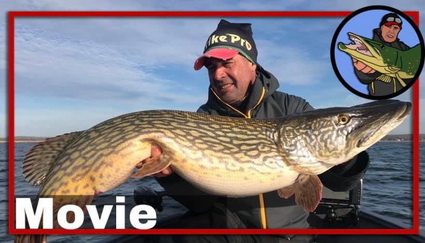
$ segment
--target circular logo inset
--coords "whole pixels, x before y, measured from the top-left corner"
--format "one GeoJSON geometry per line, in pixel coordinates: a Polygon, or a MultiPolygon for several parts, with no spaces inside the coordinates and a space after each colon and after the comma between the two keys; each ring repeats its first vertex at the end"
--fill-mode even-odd
{"type": "Polygon", "coordinates": [[[424,64],[424,41],[418,28],[410,17],[398,10],[387,6],[371,6],[355,11],[343,20],[335,32],[331,45],[331,59],[334,70],[342,84],[353,93],[361,97],[375,100],[392,98],[401,94],[411,87],[418,78],[424,64]]]}

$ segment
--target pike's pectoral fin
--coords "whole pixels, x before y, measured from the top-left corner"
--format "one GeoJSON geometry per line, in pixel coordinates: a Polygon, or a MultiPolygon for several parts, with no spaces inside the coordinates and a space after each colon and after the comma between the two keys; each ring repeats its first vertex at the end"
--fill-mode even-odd
{"type": "Polygon", "coordinates": [[[278,190],[278,195],[282,198],[287,199],[291,197],[295,192],[295,186],[293,185],[286,187],[278,190]]]}
{"type": "Polygon", "coordinates": [[[322,190],[323,186],[320,180],[317,175],[312,175],[300,174],[296,181],[293,185],[283,188],[278,191],[279,196],[286,199],[295,194],[295,200],[298,205],[304,208],[305,211],[310,212],[314,211],[318,205],[322,197],[322,190]]]}
{"type": "Polygon", "coordinates": [[[309,175],[301,174],[298,179],[297,187],[295,191],[295,199],[297,204],[304,208],[305,211],[310,212],[314,211],[318,205],[322,197],[322,190],[323,186],[320,180],[317,175],[309,175]]]}
{"type": "Polygon", "coordinates": [[[151,150],[150,157],[149,157],[145,159],[140,163],[141,165],[140,169],[135,173],[132,176],[132,178],[140,178],[158,173],[159,172],[170,166],[171,162],[163,158],[165,157],[160,155],[163,153],[162,149],[159,145],[153,144],[151,146],[151,150]]]}

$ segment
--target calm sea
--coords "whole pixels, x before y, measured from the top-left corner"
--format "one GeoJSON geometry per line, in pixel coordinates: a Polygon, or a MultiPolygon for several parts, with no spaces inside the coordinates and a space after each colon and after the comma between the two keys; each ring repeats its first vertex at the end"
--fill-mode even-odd
{"type": "MultiPolygon", "coordinates": [[[[363,198],[361,204],[361,208],[366,208],[376,213],[392,217],[397,221],[401,220],[409,229],[412,225],[412,144],[408,142],[382,142],[375,145],[368,150],[371,158],[371,162],[370,167],[364,179],[364,185],[363,198]]],[[[0,186],[2,194],[0,198],[0,236],[1,242],[12,242],[12,237],[7,234],[8,217],[7,204],[8,178],[7,174],[8,170],[6,143],[0,144],[0,186]]],[[[17,143],[15,146],[15,191],[16,195],[35,195],[39,188],[31,186],[23,180],[21,167],[23,158],[26,153],[35,143],[17,143]]],[[[131,195],[136,187],[144,185],[157,189],[161,189],[152,177],[142,180],[131,180],[124,185],[108,193],[111,195],[131,195]]],[[[49,237],[49,242],[108,242],[108,236],[90,236],[68,235],[66,236],[59,236],[49,237]]],[[[165,210],[158,214],[159,220],[179,211],[184,211],[183,207],[167,197],[165,197],[166,201],[164,203],[165,210]]],[[[420,201],[420,223],[422,232],[425,232],[425,194],[422,194],[420,201]]],[[[422,172],[420,178],[420,190],[425,192],[425,164],[422,162],[420,170],[422,172]]],[[[420,143],[420,158],[425,159],[425,143],[420,143]]]]}

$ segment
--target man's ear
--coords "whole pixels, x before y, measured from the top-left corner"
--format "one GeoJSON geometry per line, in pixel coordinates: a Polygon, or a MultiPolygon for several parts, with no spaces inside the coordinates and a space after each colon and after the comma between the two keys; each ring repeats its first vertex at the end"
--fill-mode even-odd
{"type": "Polygon", "coordinates": [[[257,66],[255,63],[251,63],[251,67],[254,72],[256,72],[257,66]]]}

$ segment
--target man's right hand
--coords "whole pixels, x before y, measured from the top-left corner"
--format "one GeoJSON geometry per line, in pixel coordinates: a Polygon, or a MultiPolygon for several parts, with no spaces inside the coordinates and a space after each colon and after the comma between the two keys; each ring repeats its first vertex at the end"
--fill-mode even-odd
{"type": "Polygon", "coordinates": [[[377,71],[372,68],[368,66],[362,62],[353,58],[352,61],[353,59],[353,66],[358,70],[364,73],[371,74],[376,72],[377,71]]]}
{"type": "Polygon", "coordinates": [[[166,168],[160,172],[153,175],[154,176],[158,178],[165,177],[171,175],[173,172],[174,171],[170,168],[172,167],[168,167],[166,168]]]}
{"type": "MultiPolygon", "coordinates": [[[[136,167],[137,168],[139,169],[143,167],[143,164],[148,163],[154,163],[158,160],[162,153],[162,151],[161,147],[155,144],[152,144],[151,149],[151,153],[150,157],[147,158],[137,164],[136,167]]],[[[169,165],[168,167],[157,173],[152,175],[159,178],[168,176],[172,174],[173,172],[172,168],[169,165]]]]}
{"type": "MultiPolygon", "coordinates": [[[[170,166],[166,168],[159,172],[155,174],[153,174],[153,176],[159,178],[168,176],[172,174],[173,172],[173,171],[170,166]]],[[[140,162],[136,165],[137,170],[138,169],[140,169],[146,161],[144,160],[140,162]]]]}

